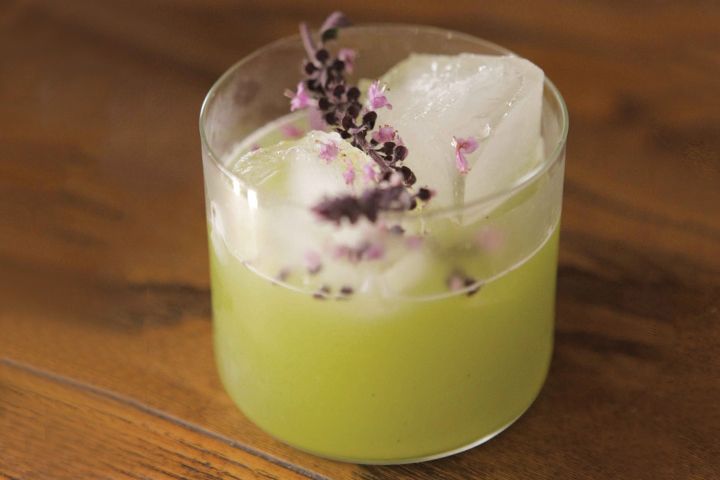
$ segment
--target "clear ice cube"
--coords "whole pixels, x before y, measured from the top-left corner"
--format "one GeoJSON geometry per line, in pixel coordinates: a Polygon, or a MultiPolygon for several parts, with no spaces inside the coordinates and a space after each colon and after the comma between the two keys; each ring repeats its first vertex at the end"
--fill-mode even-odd
{"type": "Polygon", "coordinates": [[[406,164],[415,172],[420,185],[426,184],[437,190],[434,205],[458,205],[486,196],[511,185],[537,165],[540,136],[541,106],[544,76],[543,71],[530,62],[515,56],[496,56],[465,54],[454,56],[413,54],[386,73],[380,80],[388,89],[387,96],[393,108],[379,110],[378,125],[389,124],[396,128],[410,151],[406,164]],[[470,172],[463,176],[456,167],[453,138],[473,138],[478,141],[478,149],[466,156],[470,166],[470,172]]]}

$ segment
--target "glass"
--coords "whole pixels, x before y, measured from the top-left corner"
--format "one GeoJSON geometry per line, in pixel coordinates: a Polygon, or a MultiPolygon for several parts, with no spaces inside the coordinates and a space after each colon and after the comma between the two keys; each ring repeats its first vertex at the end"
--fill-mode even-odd
{"type": "MultiPolygon", "coordinates": [[[[288,101],[281,93],[296,86],[304,52],[297,36],[275,42],[238,62],[217,81],[205,99],[200,118],[211,269],[216,362],[225,388],[247,417],[273,436],[293,446],[321,456],[358,463],[393,464],[428,460],[456,453],[485,442],[512,424],[531,404],[544,383],[552,352],[557,252],[568,116],[562,97],[549,79],[545,81],[542,110],[543,162],[518,182],[459,208],[432,208],[386,222],[421,222],[426,236],[422,245],[395,252],[391,269],[367,271],[356,284],[325,288],[323,274],[298,273],[290,280],[288,266],[298,266],[304,239],[332,238],[333,228],[314,222],[305,205],[297,205],[279,195],[253,189],[244,177],[231,173],[228,161],[241,143],[272,122],[288,115],[288,101]],[[478,282],[450,292],[442,278],[459,268],[478,282]]],[[[437,28],[391,25],[344,28],[337,43],[359,52],[351,84],[362,78],[377,78],[412,52],[446,54],[462,53],[509,54],[504,48],[470,36],[437,28]]]]}

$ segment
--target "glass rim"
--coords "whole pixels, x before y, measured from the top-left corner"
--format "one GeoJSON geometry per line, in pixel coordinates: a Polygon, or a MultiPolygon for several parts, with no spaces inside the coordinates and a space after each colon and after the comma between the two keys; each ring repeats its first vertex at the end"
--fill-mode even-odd
{"type": "MultiPolygon", "coordinates": [[[[487,204],[514,194],[531,184],[552,168],[562,159],[569,128],[569,115],[567,106],[561,93],[547,75],[544,75],[544,89],[547,88],[560,107],[560,133],[550,155],[546,156],[540,164],[510,185],[487,194],[480,196],[460,205],[451,205],[433,208],[432,203],[422,209],[422,216],[441,215],[465,210],[487,204]]],[[[251,189],[241,177],[231,172],[217,156],[208,141],[205,129],[207,114],[211,102],[226,80],[246,64],[256,58],[280,46],[287,45],[297,45],[301,43],[300,34],[295,34],[279,38],[258,48],[231,65],[213,84],[204,98],[200,109],[199,126],[202,148],[208,155],[211,161],[223,175],[227,176],[231,181],[238,182],[247,189],[251,189]]],[[[512,55],[523,58],[512,51],[493,42],[466,33],[444,28],[425,25],[398,23],[367,23],[343,28],[343,30],[359,31],[364,30],[405,30],[411,32],[425,32],[445,35],[449,38],[460,38],[489,48],[506,55],[512,55]]],[[[308,205],[299,204],[283,197],[282,204],[307,209],[308,205]]]]}

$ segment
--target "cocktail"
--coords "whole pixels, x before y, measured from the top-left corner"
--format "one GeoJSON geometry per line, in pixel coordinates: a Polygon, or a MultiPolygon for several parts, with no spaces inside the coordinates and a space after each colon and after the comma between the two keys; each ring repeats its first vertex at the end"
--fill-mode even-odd
{"type": "Polygon", "coordinates": [[[225,388],[247,417],[270,434],[295,447],[325,457],[361,463],[406,463],[441,457],[479,445],[508,427],[530,406],[545,380],[552,352],[555,286],[567,116],[562,97],[538,67],[495,45],[463,34],[427,27],[380,25],[343,28],[344,18],[334,14],[316,36],[304,29],[301,36],[280,40],[240,61],[221,77],[207,96],[201,115],[216,360],[225,388]]]}

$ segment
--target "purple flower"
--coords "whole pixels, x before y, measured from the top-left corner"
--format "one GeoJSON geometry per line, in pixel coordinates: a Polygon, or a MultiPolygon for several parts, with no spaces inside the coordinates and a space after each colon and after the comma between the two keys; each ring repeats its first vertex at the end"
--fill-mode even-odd
{"type": "Polygon", "coordinates": [[[315,107],[311,107],[308,112],[308,117],[309,123],[311,130],[325,130],[326,123],[323,119],[323,114],[319,109],[315,107]]]}
{"type": "Polygon", "coordinates": [[[378,175],[373,163],[366,163],[363,167],[364,176],[367,182],[377,183],[378,179],[378,175]]]}
{"type": "Polygon", "coordinates": [[[403,180],[404,180],[402,175],[396,171],[394,171],[390,176],[388,180],[388,182],[391,186],[396,187],[402,186],[404,182],[403,180]]]}
{"type": "Polygon", "coordinates": [[[291,124],[281,126],[281,133],[287,138],[291,138],[291,139],[303,137],[304,131],[298,127],[291,124]]]}
{"type": "Polygon", "coordinates": [[[346,170],[343,173],[343,177],[345,181],[346,185],[351,185],[354,183],[355,177],[355,169],[352,163],[348,162],[346,170]]]}
{"type": "Polygon", "coordinates": [[[328,163],[329,163],[336,158],[339,152],[339,149],[336,143],[331,140],[330,142],[321,144],[319,156],[323,159],[328,163]]]}
{"type": "Polygon", "coordinates": [[[497,228],[487,227],[480,230],[476,235],[476,242],[479,247],[488,252],[494,252],[502,248],[505,242],[505,238],[503,232],[497,228]]]}
{"type": "Polygon", "coordinates": [[[476,139],[472,137],[464,138],[457,138],[453,136],[452,139],[452,145],[455,150],[456,167],[461,174],[467,174],[470,169],[465,154],[473,153],[478,147],[478,143],[476,139]]]}
{"type": "Polygon", "coordinates": [[[372,243],[367,246],[363,256],[368,260],[375,260],[380,259],[384,256],[385,252],[384,246],[380,243],[372,243]]]}
{"type": "Polygon", "coordinates": [[[357,56],[357,52],[355,50],[348,48],[343,48],[339,50],[337,57],[345,64],[346,71],[349,73],[352,73],[354,66],[354,62],[357,56]]]}
{"type": "Polygon", "coordinates": [[[416,235],[411,235],[413,236],[408,236],[405,240],[405,244],[408,249],[413,250],[419,249],[422,245],[423,245],[424,241],[423,237],[416,235]]]}
{"type": "Polygon", "coordinates": [[[316,252],[311,250],[305,251],[305,260],[307,271],[312,275],[318,273],[322,268],[322,264],[320,255],[316,252]]]}
{"type": "Polygon", "coordinates": [[[352,249],[346,245],[338,245],[334,247],[333,246],[332,253],[334,258],[336,259],[347,258],[350,256],[352,249]]]}
{"type": "Polygon", "coordinates": [[[451,291],[458,291],[463,289],[465,285],[464,279],[462,275],[454,273],[449,277],[447,282],[448,286],[451,291]]]}
{"type": "Polygon", "coordinates": [[[303,109],[311,105],[311,98],[308,93],[304,84],[304,82],[299,82],[297,88],[296,92],[287,91],[285,95],[291,97],[291,111],[303,109]]]}
{"type": "Polygon", "coordinates": [[[380,86],[378,81],[373,81],[368,90],[368,108],[371,110],[376,110],[385,107],[392,110],[392,106],[389,102],[387,98],[384,94],[385,90],[384,86],[380,86]]]}
{"type": "Polygon", "coordinates": [[[384,125],[372,134],[372,139],[379,143],[384,143],[394,141],[396,136],[396,130],[392,127],[388,125],[384,125]]]}
{"type": "Polygon", "coordinates": [[[259,144],[255,143],[253,143],[251,147],[250,151],[255,151],[260,149],[262,147],[259,144]]]}

